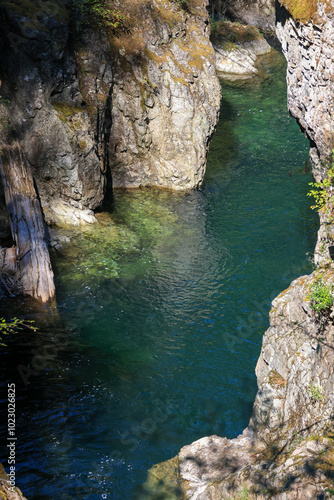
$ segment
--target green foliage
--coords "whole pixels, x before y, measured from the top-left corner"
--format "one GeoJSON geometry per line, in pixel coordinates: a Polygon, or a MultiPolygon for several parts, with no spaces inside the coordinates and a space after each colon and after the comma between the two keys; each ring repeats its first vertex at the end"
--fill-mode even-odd
{"type": "Polygon", "coordinates": [[[331,285],[327,285],[321,278],[314,283],[310,287],[310,302],[311,308],[317,312],[325,311],[332,307],[333,303],[333,288],[331,285]]]}
{"type": "Polygon", "coordinates": [[[249,496],[249,494],[248,489],[246,485],[243,485],[243,486],[238,495],[239,496],[234,499],[236,500],[248,500],[249,496]]]}
{"type": "Polygon", "coordinates": [[[334,150],[332,150],[332,165],[327,165],[328,170],[325,179],[319,182],[315,182],[309,183],[312,189],[311,189],[307,196],[314,196],[315,204],[311,208],[319,211],[324,208],[328,200],[333,201],[334,196],[329,197],[331,189],[334,185],[334,150]]]}
{"type": "Polygon", "coordinates": [[[76,26],[79,31],[86,27],[94,27],[100,30],[102,30],[117,36],[121,32],[127,31],[125,23],[126,19],[120,11],[111,8],[109,0],[72,0],[72,4],[74,12],[74,16],[76,21],[76,26]]]}
{"type": "Polygon", "coordinates": [[[240,43],[244,42],[251,41],[260,37],[260,32],[256,27],[248,25],[244,25],[238,22],[232,22],[224,19],[216,20],[212,16],[211,21],[211,39],[213,43],[223,45],[231,46],[236,43],[240,43]]]}
{"type": "Polygon", "coordinates": [[[183,10],[188,11],[189,9],[188,0],[177,0],[177,3],[183,10]]]}
{"type": "Polygon", "coordinates": [[[33,321],[19,319],[15,317],[8,321],[4,318],[0,318],[0,345],[2,346],[6,346],[6,344],[2,342],[3,338],[3,335],[6,335],[15,333],[19,330],[26,328],[33,329],[31,330],[35,331],[38,329],[33,325],[33,321]]]}
{"type": "Polygon", "coordinates": [[[316,384],[313,382],[311,382],[308,388],[308,392],[314,402],[316,402],[320,401],[324,398],[323,393],[323,388],[317,384],[316,384]]]}
{"type": "Polygon", "coordinates": [[[15,129],[13,125],[13,122],[9,115],[10,111],[9,109],[10,107],[11,101],[8,99],[3,98],[0,94],[0,105],[4,106],[3,110],[4,112],[0,109],[0,127],[4,129],[9,129],[14,131],[15,129]]]}

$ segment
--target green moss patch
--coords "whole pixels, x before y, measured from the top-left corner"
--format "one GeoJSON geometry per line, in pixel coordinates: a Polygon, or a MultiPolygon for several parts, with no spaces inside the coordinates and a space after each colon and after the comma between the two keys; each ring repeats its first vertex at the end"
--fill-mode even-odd
{"type": "Polygon", "coordinates": [[[248,25],[244,25],[238,22],[233,22],[226,20],[220,20],[218,21],[211,21],[211,41],[215,44],[224,46],[227,45],[235,44],[252,41],[261,38],[261,35],[258,29],[254,26],[248,25]]]}

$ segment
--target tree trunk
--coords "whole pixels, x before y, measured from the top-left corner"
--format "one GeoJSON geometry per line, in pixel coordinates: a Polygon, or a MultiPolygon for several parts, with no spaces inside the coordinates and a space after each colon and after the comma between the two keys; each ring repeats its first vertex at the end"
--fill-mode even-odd
{"type": "Polygon", "coordinates": [[[8,147],[3,148],[0,160],[0,170],[13,240],[16,244],[16,261],[19,273],[19,277],[23,292],[39,300],[43,303],[52,303],[55,299],[55,291],[54,278],[46,239],[45,228],[41,207],[35,190],[33,178],[30,167],[24,158],[18,143],[8,147]]]}

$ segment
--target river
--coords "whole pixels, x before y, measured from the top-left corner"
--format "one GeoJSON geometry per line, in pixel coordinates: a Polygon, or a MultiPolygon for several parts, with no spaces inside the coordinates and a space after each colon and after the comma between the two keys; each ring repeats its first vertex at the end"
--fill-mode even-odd
{"type": "MultiPolygon", "coordinates": [[[[153,464],[173,457],[184,445],[211,433],[234,438],[247,426],[257,388],[254,370],[261,346],[261,338],[267,327],[271,300],[296,277],[312,271],[310,258],[315,245],[317,217],[309,208],[310,200],[306,195],[311,177],[308,165],[308,143],[287,111],[284,56],[275,53],[262,59],[262,76],[237,84],[222,81],[223,97],[220,122],[210,149],[206,176],[202,189],[184,193],[154,190],[116,191],[113,202],[99,216],[101,227],[76,236],[69,250],[54,256],[57,279],[58,301],[64,329],[41,326],[37,333],[18,333],[1,355],[5,382],[15,382],[17,394],[17,483],[29,500],[102,499],[124,500],[141,498],[140,486],[145,480],[147,471],[153,464]]],[[[1,309],[18,308],[17,302],[5,301],[1,309]]]]}

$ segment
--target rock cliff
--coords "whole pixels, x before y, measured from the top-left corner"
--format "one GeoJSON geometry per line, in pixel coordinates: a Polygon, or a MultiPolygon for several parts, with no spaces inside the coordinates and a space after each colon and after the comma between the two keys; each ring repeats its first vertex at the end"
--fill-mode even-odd
{"type": "Polygon", "coordinates": [[[215,73],[214,52],[209,40],[209,26],[205,0],[190,0],[186,2],[158,0],[114,1],[112,7],[115,12],[123,11],[122,26],[116,35],[97,23],[93,13],[85,12],[85,24],[78,23],[80,16],[70,1],[60,2],[53,0],[49,2],[27,0],[18,3],[13,0],[2,3],[0,20],[1,140],[2,144],[10,144],[13,139],[19,142],[25,156],[31,166],[47,222],[94,222],[93,212],[103,201],[108,181],[116,187],[158,186],[175,189],[187,189],[199,186],[203,180],[208,146],[218,118],[220,99],[220,87],[215,73]]]}
{"type": "MultiPolygon", "coordinates": [[[[300,277],[274,300],[270,314],[270,327],[264,336],[261,353],[256,368],[258,391],[249,425],[242,435],[232,440],[216,436],[205,438],[183,448],[174,460],[152,467],[142,498],[153,498],[156,493],[168,494],[172,498],[183,498],[207,500],[241,498],[258,499],[272,498],[276,500],[331,498],[334,491],[334,448],[333,439],[334,395],[333,391],[334,375],[334,342],[333,305],[318,312],[314,310],[312,290],[317,282],[328,291],[333,290],[334,276],[332,260],[333,238],[333,201],[329,201],[320,214],[321,222],[315,258],[317,269],[309,276],[300,277]]],[[[328,3],[318,3],[318,10],[299,11],[295,11],[296,2],[286,0],[284,8],[277,3],[277,30],[288,65],[287,76],[289,109],[310,141],[315,178],[320,179],[325,176],[324,162],[331,152],[334,138],[333,115],[333,61],[332,50],[334,38],[333,10],[328,3]]]]}
{"type": "Polygon", "coordinates": [[[321,2],[319,6],[315,22],[310,21],[305,24],[293,18],[285,7],[277,6],[277,16],[276,31],[282,45],[282,49],[288,63],[287,72],[288,104],[290,112],[294,116],[309,139],[311,144],[310,154],[315,167],[314,172],[317,177],[321,176],[321,168],[320,161],[324,161],[331,153],[333,145],[334,93],[332,84],[334,72],[333,48],[334,40],[334,14],[333,9],[328,9],[327,2],[321,2]]]}
{"type": "Polygon", "coordinates": [[[4,467],[0,463],[0,492],[1,500],[25,500],[27,499],[23,496],[21,491],[16,487],[11,485],[10,482],[10,478],[5,471],[4,467]]]}
{"type": "Polygon", "coordinates": [[[264,32],[269,34],[275,32],[275,0],[210,0],[210,9],[214,17],[224,17],[226,16],[232,20],[259,27],[264,32]]]}

